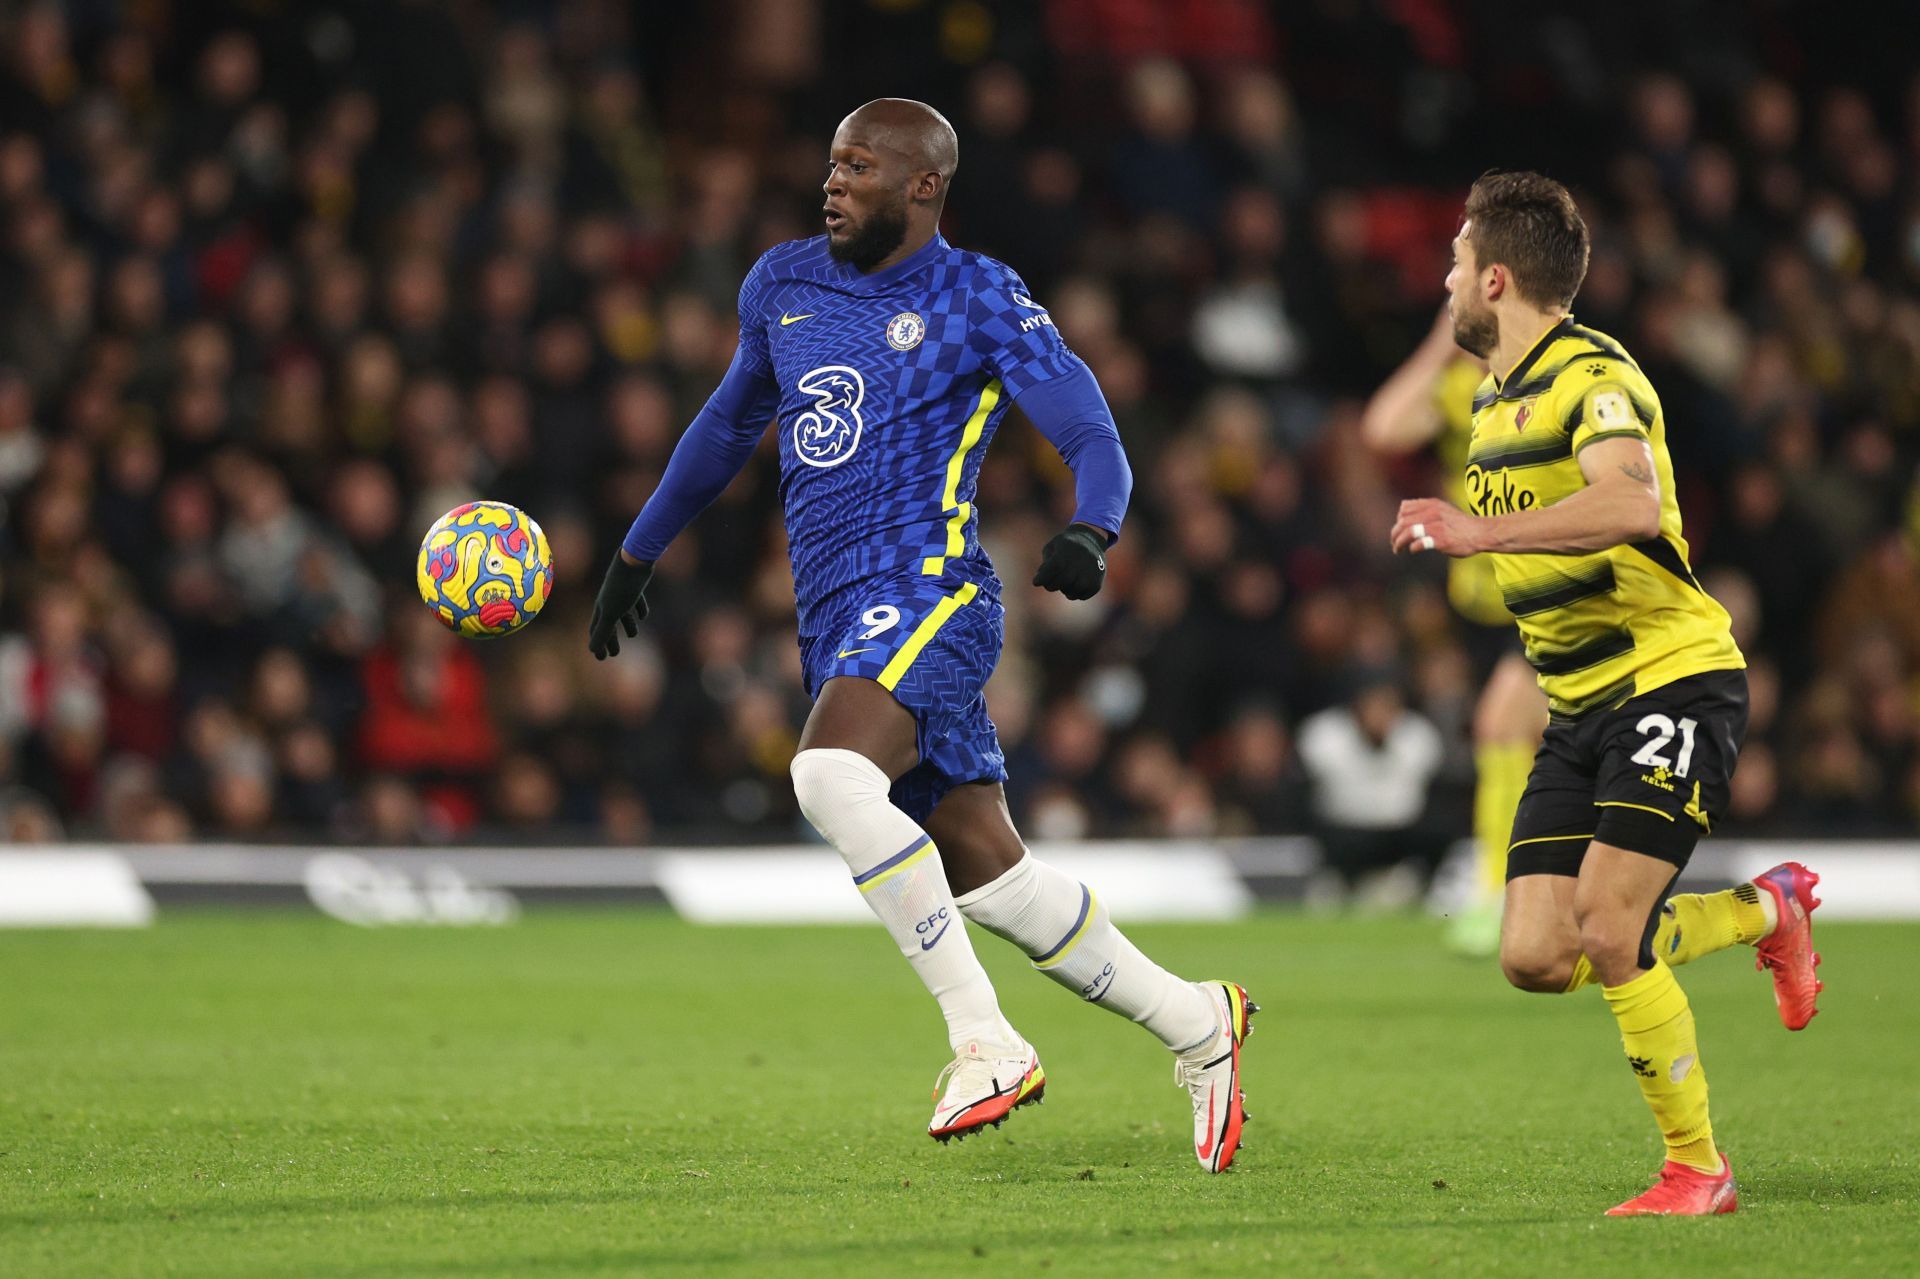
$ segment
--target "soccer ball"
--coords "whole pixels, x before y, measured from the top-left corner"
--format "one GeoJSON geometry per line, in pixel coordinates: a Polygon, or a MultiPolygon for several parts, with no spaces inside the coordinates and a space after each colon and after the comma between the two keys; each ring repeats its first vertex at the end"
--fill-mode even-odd
{"type": "Polygon", "coordinates": [[[447,628],[472,639],[508,635],[524,627],[545,605],[553,584],[553,562],[548,540],[538,524],[525,513],[505,503],[480,500],[451,509],[431,526],[422,542],[417,563],[417,583],[422,599],[447,628]]]}

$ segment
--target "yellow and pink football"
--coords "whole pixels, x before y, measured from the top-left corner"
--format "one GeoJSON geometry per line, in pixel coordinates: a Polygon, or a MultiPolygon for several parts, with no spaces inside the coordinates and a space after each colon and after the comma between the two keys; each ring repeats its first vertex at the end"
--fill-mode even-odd
{"type": "Polygon", "coordinates": [[[506,503],[482,501],[467,503],[450,510],[432,525],[421,545],[417,565],[417,583],[422,599],[447,628],[469,638],[490,638],[515,633],[542,610],[553,584],[553,562],[548,540],[539,525],[525,513],[506,503]]]}

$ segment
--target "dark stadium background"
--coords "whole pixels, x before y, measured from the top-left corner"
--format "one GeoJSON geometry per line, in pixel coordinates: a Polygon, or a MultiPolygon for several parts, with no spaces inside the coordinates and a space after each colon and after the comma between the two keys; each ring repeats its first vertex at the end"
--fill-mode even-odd
{"type": "Polygon", "coordinates": [[[1574,186],[1595,235],[1579,316],[1628,344],[1663,395],[1695,563],[1753,661],[1753,718],[1728,825],[1738,834],[1913,832],[1920,809],[1920,302],[1920,90],[1907,41],[1856,6],[1710,2],[1558,7],[1505,2],[785,0],[723,4],[123,4],[9,5],[0,56],[0,840],[644,843],[791,839],[799,830],[786,770],[804,708],[769,450],[665,559],[644,639],[604,666],[585,652],[585,615],[602,565],[732,352],[734,289],[765,245],[814,233],[826,141],[842,113],[880,93],[923,98],[950,114],[962,141],[947,236],[1012,262],[1100,377],[1133,459],[1138,487],[1106,591],[1081,606],[1024,587],[1040,545],[1069,510],[1065,472],[1025,423],[1009,422],[985,467],[980,518],[1008,590],[1010,644],[990,697],[1008,751],[1015,816],[1032,835],[1210,835],[1307,829],[1307,780],[1291,745],[1302,720],[1385,678],[1450,744],[1428,806],[1436,839],[1466,831],[1471,706],[1497,644],[1449,612],[1437,564],[1386,555],[1393,503],[1441,484],[1430,458],[1383,465],[1359,444],[1358,407],[1430,325],[1464,188],[1486,167],[1540,167],[1574,186]],[[487,645],[450,638],[414,598],[413,551],[438,513],[475,495],[521,504],[546,526],[559,563],[554,599],[528,632],[487,645]]]}

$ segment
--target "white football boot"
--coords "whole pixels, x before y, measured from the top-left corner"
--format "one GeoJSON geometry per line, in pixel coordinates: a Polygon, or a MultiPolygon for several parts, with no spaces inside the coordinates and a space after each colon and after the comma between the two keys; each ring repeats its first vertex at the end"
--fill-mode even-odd
{"type": "Polygon", "coordinates": [[[1215,1005],[1219,1022],[1217,1032],[1202,1045],[1176,1056],[1175,1081],[1190,1092],[1194,1126],[1194,1152],[1201,1166],[1211,1173],[1226,1171],[1239,1149],[1246,1116],[1240,1076],[1240,1048],[1252,1029],[1252,1014],[1259,1010],[1240,986],[1231,982],[1209,981],[1201,985],[1215,1005]]]}
{"type": "Polygon", "coordinates": [[[982,1131],[988,1125],[1000,1126],[1016,1108],[1043,1101],[1045,1074],[1034,1048],[1023,1042],[1013,1045],[970,1042],[940,1073],[935,1084],[936,1108],[927,1128],[930,1136],[942,1143],[982,1131]]]}

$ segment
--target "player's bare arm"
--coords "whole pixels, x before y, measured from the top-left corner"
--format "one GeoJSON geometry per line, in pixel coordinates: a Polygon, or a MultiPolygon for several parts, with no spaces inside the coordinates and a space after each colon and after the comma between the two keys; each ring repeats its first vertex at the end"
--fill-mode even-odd
{"type": "Polygon", "coordinates": [[[1366,404],[1361,421],[1361,436],[1368,447],[1380,453],[1397,454],[1413,451],[1433,440],[1443,428],[1443,419],[1434,396],[1435,384],[1452,360],[1472,358],[1454,342],[1452,319],[1443,307],[1428,334],[1410,356],[1383,382],[1366,404]]]}
{"type": "Polygon", "coordinates": [[[1644,440],[1621,437],[1595,441],[1580,453],[1579,462],[1587,487],[1548,507],[1500,515],[1474,516],[1437,497],[1403,501],[1391,535],[1393,551],[1417,554],[1428,550],[1459,557],[1488,552],[1520,554],[1587,554],[1651,539],[1659,534],[1661,492],[1650,448],[1644,440]]]}

